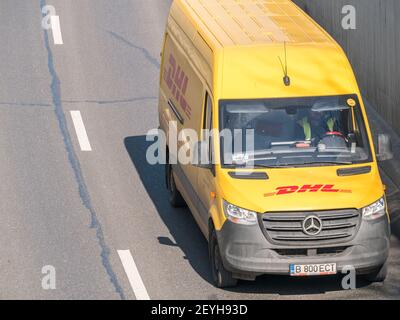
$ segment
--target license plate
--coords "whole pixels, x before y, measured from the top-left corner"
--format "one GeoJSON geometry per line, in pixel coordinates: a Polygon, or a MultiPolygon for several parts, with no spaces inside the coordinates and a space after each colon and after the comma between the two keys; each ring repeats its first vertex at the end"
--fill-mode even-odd
{"type": "Polygon", "coordinates": [[[290,275],[293,276],[303,277],[307,276],[311,276],[332,275],[337,274],[337,268],[336,263],[330,263],[326,264],[315,264],[299,265],[291,264],[290,267],[290,275]]]}

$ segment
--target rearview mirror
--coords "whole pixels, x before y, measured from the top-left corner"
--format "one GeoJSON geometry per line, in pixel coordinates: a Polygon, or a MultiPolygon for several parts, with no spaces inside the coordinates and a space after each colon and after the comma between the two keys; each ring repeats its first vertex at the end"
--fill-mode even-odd
{"type": "Polygon", "coordinates": [[[377,157],[378,161],[385,161],[393,159],[393,154],[392,150],[391,139],[389,135],[385,134],[379,134],[378,137],[378,152],[377,157]]]}

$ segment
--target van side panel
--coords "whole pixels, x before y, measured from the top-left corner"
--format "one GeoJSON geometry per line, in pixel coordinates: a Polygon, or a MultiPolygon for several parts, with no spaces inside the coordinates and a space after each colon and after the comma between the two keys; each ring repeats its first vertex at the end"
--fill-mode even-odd
{"type": "MultiPolygon", "coordinates": [[[[188,39],[186,35],[180,27],[170,17],[168,25],[166,39],[163,52],[163,64],[161,72],[160,96],[159,107],[161,128],[168,136],[169,130],[169,125],[171,121],[176,123],[176,131],[179,136],[179,141],[177,141],[177,148],[173,148],[172,143],[169,147],[170,157],[176,159],[180,156],[184,155],[186,162],[180,158],[177,165],[173,165],[174,174],[177,187],[188,204],[195,218],[204,233],[207,227],[202,220],[198,208],[199,201],[197,189],[197,182],[198,168],[189,164],[191,155],[188,150],[183,148],[185,144],[193,142],[193,139],[198,139],[201,130],[206,80],[198,70],[192,59],[196,59],[198,65],[200,61],[206,66],[205,60],[198,55],[198,51],[188,39]],[[191,52],[190,57],[186,52],[191,52]],[[185,43],[185,48],[181,44],[185,43]]],[[[167,143],[171,140],[167,136],[167,143]]],[[[177,139],[172,136],[171,139],[177,139]]]]}

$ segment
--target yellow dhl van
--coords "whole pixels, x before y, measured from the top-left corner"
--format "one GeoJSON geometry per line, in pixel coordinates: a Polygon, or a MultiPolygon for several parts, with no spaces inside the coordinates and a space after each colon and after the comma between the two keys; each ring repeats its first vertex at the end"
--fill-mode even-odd
{"type": "Polygon", "coordinates": [[[218,287],[235,286],[238,279],[253,280],[261,274],[279,274],[295,276],[329,275],[353,268],[371,281],[382,281],[386,278],[390,231],[390,225],[383,184],[378,169],[377,160],[390,157],[389,140],[384,136],[379,136],[379,154],[376,153],[362,98],[351,66],[339,45],[319,26],[290,0],[175,0],[172,4],[164,39],[160,80],[159,113],[160,130],[166,134],[166,179],[172,206],[187,205],[209,243],[209,253],[213,278],[218,287]],[[194,145],[194,159],[207,157],[208,161],[185,163],[179,160],[179,147],[187,142],[186,134],[178,139],[171,137],[171,125],[179,133],[189,129],[196,134],[199,141],[194,145]],[[231,133],[241,147],[237,153],[235,139],[226,142],[220,132],[231,133]],[[248,146],[243,132],[251,132],[252,142],[248,146]],[[213,130],[218,134],[206,134],[213,130]]]}

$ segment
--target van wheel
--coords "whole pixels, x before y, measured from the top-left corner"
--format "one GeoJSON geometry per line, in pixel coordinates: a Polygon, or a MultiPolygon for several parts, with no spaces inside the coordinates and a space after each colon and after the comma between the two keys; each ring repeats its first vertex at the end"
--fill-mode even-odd
{"type": "Polygon", "coordinates": [[[221,256],[215,229],[212,229],[209,241],[209,253],[213,279],[215,286],[219,288],[225,288],[234,287],[238,284],[238,280],[233,278],[232,273],[225,269],[222,262],[221,256]]]}
{"type": "Polygon", "coordinates": [[[178,190],[176,186],[173,174],[172,165],[168,164],[167,163],[166,168],[167,185],[169,192],[169,200],[170,204],[174,207],[184,207],[187,205],[186,204],[182,196],[178,190]]]}
{"type": "Polygon", "coordinates": [[[365,276],[366,280],[372,283],[379,283],[384,282],[387,276],[388,272],[388,261],[386,261],[383,266],[382,266],[373,272],[365,276]]]}

